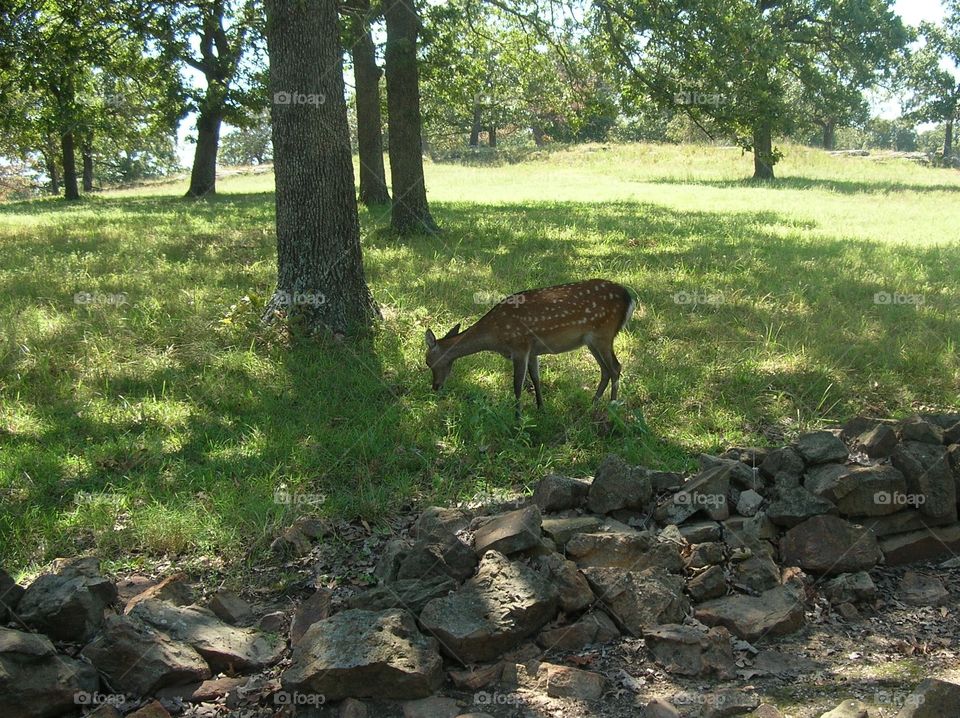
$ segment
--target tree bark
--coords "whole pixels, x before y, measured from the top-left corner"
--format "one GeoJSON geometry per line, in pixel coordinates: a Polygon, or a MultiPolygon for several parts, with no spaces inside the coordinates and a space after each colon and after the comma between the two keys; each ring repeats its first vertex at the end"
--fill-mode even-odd
{"type": "Polygon", "coordinates": [[[945,123],[945,135],[943,153],[943,158],[945,162],[949,162],[952,157],[953,133],[953,120],[951,119],[945,123]]]}
{"type": "Polygon", "coordinates": [[[769,125],[759,125],[753,129],[754,179],[760,179],[765,180],[774,179],[772,144],[772,134],[769,125]]]}
{"type": "Polygon", "coordinates": [[[417,39],[420,23],[415,3],[404,0],[384,0],[383,4],[387,30],[386,53],[386,78],[388,101],[389,152],[393,198],[391,217],[391,226],[401,234],[423,231],[433,232],[438,228],[430,213],[425,190],[421,137],[420,97],[417,58],[417,39]]]}
{"type": "Polygon", "coordinates": [[[482,128],[481,123],[482,119],[481,114],[481,106],[478,94],[474,99],[472,126],[469,141],[469,146],[474,147],[479,147],[479,136],[482,128]]]}
{"type": "Polygon", "coordinates": [[[496,127],[492,125],[488,127],[488,145],[494,149],[497,145],[497,131],[496,127]]]}
{"type": "Polygon", "coordinates": [[[56,161],[55,153],[45,150],[42,152],[49,180],[49,190],[50,194],[55,196],[59,195],[60,189],[60,180],[59,167],[56,161]]]}
{"type": "Polygon", "coordinates": [[[301,103],[272,104],[278,270],[277,289],[265,309],[264,321],[286,316],[292,329],[310,334],[324,330],[336,335],[365,333],[376,311],[364,275],[342,68],[342,54],[336,5],[328,0],[266,0],[270,95],[295,92],[320,101],[301,103]]]}
{"type": "Polygon", "coordinates": [[[69,200],[76,200],[80,198],[76,165],[76,157],[74,133],[72,129],[64,132],[61,138],[62,163],[63,167],[63,177],[65,192],[65,198],[69,200]]]}
{"type": "Polygon", "coordinates": [[[198,198],[216,194],[216,176],[217,158],[222,117],[218,113],[208,110],[202,110],[197,118],[197,138],[196,147],[190,182],[186,197],[198,198]]]}
{"type": "Polygon", "coordinates": [[[538,125],[531,126],[531,130],[536,147],[542,147],[546,145],[545,137],[545,133],[543,129],[538,125]]]}
{"type": "Polygon", "coordinates": [[[84,138],[83,146],[81,150],[82,160],[82,186],[84,192],[93,192],[94,171],[93,156],[92,138],[88,136],[84,138]]]}
{"type": "Polygon", "coordinates": [[[354,65],[360,185],[359,194],[360,201],[369,206],[389,203],[390,197],[386,184],[382,137],[382,126],[379,82],[382,71],[376,62],[376,49],[367,21],[363,19],[363,26],[359,28],[360,36],[352,51],[354,65]]]}
{"type": "Polygon", "coordinates": [[[826,150],[835,150],[835,133],[836,125],[835,121],[831,119],[823,122],[822,125],[823,132],[822,139],[823,148],[826,150]]]}

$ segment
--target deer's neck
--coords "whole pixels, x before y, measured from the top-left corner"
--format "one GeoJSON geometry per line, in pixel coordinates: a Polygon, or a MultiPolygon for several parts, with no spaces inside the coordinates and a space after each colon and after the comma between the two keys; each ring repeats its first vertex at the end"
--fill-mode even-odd
{"type": "Polygon", "coordinates": [[[465,356],[471,355],[491,348],[485,336],[480,332],[476,330],[476,324],[461,333],[444,341],[443,352],[452,359],[456,359],[465,356]]]}

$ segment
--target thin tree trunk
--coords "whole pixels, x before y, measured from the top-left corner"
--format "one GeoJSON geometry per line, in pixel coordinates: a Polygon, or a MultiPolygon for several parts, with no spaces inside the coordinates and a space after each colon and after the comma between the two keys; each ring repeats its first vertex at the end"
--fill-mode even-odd
{"type": "Polygon", "coordinates": [[[43,151],[43,156],[49,181],[49,191],[51,195],[57,196],[60,192],[60,180],[59,167],[57,164],[55,154],[49,151],[43,151]]]}
{"type": "Polygon", "coordinates": [[[753,135],[754,173],[753,178],[766,180],[774,178],[772,144],[772,139],[770,127],[766,125],[761,125],[754,128],[753,135]]]}
{"type": "Polygon", "coordinates": [[[471,130],[469,141],[469,146],[474,147],[479,146],[479,136],[482,128],[481,123],[482,119],[481,114],[481,106],[478,93],[474,98],[473,115],[471,130]]]}
{"type": "Polygon", "coordinates": [[[946,121],[945,128],[945,135],[943,153],[943,158],[945,162],[949,162],[952,157],[953,133],[953,119],[946,121]]]}
{"type": "Polygon", "coordinates": [[[61,143],[64,189],[65,187],[65,198],[69,200],[75,200],[80,198],[76,165],[76,156],[74,135],[72,130],[68,130],[62,134],[61,143]]]}
{"type": "Polygon", "coordinates": [[[364,333],[376,312],[364,275],[342,68],[342,54],[336,5],[326,0],[267,0],[267,34],[271,96],[292,91],[326,99],[312,104],[272,104],[278,270],[277,288],[265,311],[266,322],[286,314],[292,327],[309,334],[323,330],[336,335],[364,333]]]}
{"type": "Polygon", "coordinates": [[[202,109],[197,119],[197,141],[189,188],[185,197],[199,198],[215,194],[216,190],[216,173],[219,138],[222,121],[221,114],[202,109]]]}
{"type": "Polygon", "coordinates": [[[82,156],[82,185],[84,192],[93,192],[94,172],[92,140],[88,135],[84,140],[81,152],[82,156]]]}
{"type": "Polygon", "coordinates": [[[539,125],[535,125],[530,128],[535,142],[536,147],[542,147],[546,145],[545,137],[545,133],[543,129],[539,125]]]}
{"type": "Polygon", "coordinates": [[[391,225],[399,233],[437,230],[437,226],[430,213],[425,190],[421,137],[420,97],[417,58],[417,38],[420,26],[416,5],[408,0],[383,0],[387,34],[386,51],[386,76],[388,103],[389,152],[393,198],[391,217],[391,225]]]}
{"type": "Polygon", "coordinates": [[[495,148],[497,145],[497,130],[495,126],[488,126],[488,143],[490,147],[495,148]]]}
{"type": "Polygon", "coordinates": [[[365,26],[360,28],[360,36],[352,51],[354,64],[360,185],[359,194],[360,201],[369,206],[389,203],[390,197],[386,183],[383,153],[381,112],[379,82],[382,71],[376,62],[376,50],[367,21],[363,20],[365,26]]]}
{"type": "Polygon", "coordinates": [[[836,124],[832,119],[823,122],[822,127],[823,131],[822,140],[823,148],[826,150],[835,150],[835,134],[836,124]]]}

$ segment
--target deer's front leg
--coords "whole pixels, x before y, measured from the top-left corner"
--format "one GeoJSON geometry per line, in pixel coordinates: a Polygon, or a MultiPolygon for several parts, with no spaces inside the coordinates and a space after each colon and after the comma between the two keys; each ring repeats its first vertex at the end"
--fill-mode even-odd
{"type": "Polygon", "coordinates": [[[514,354],[512,358],[513,362],[514,374],[515,409],[518,420],[520,416],[521,398],[524,381],[528,369],[529,351],[522,354],[514,354]]]}

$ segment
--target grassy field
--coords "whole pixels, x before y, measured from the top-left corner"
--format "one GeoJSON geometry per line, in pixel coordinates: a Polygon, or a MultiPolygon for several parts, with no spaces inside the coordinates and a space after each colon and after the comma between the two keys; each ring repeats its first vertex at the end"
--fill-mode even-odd
{"type": "Polygon", "coordinates": [[[256,559],[277,527],[303,511],[378,519],[391,511],[533,485],[546,471],[588,475],[606,451],[657,468],[690,469],[697,453],[735,444],[764,444],[855,414],[906,415],[920,407],[955,408],[960,404],[960,173],[893,160],[836,157],[790,146],[773,185],[746,182],[752,162],[737,149],[635,145],[562,149],[500,166],[427,165],[428,191],[443,235],[399,240],[390,234],[384,210],[361,214],[368,281],[385,314],[372,345],[287,344],[281,335],[260,328],[256,317],[275,275],[272,178],[268,175],[229,176],[215,201],[184,202],[180,184],[108,193],[73,204],[50,200],[0,205],[0,564],[27,573],[53,557],[88,549],[123,565],[172,558],[184,564],[213,557],[241,566],[256,559]],[[616,345],[624,370],[620,405],[594,413],[589,403],[599,372],[586,350],[543,360],[546,408],[538,413],[527,396],[524,426],[513,424],[509,366],[498,356],[478,356],[459,361],[443,395],[433,394],[423,359],[423,332],[477,319],[488,307],[484,302],[516,290],[598,276],[629,284],[642,304],[616,345]]]}

